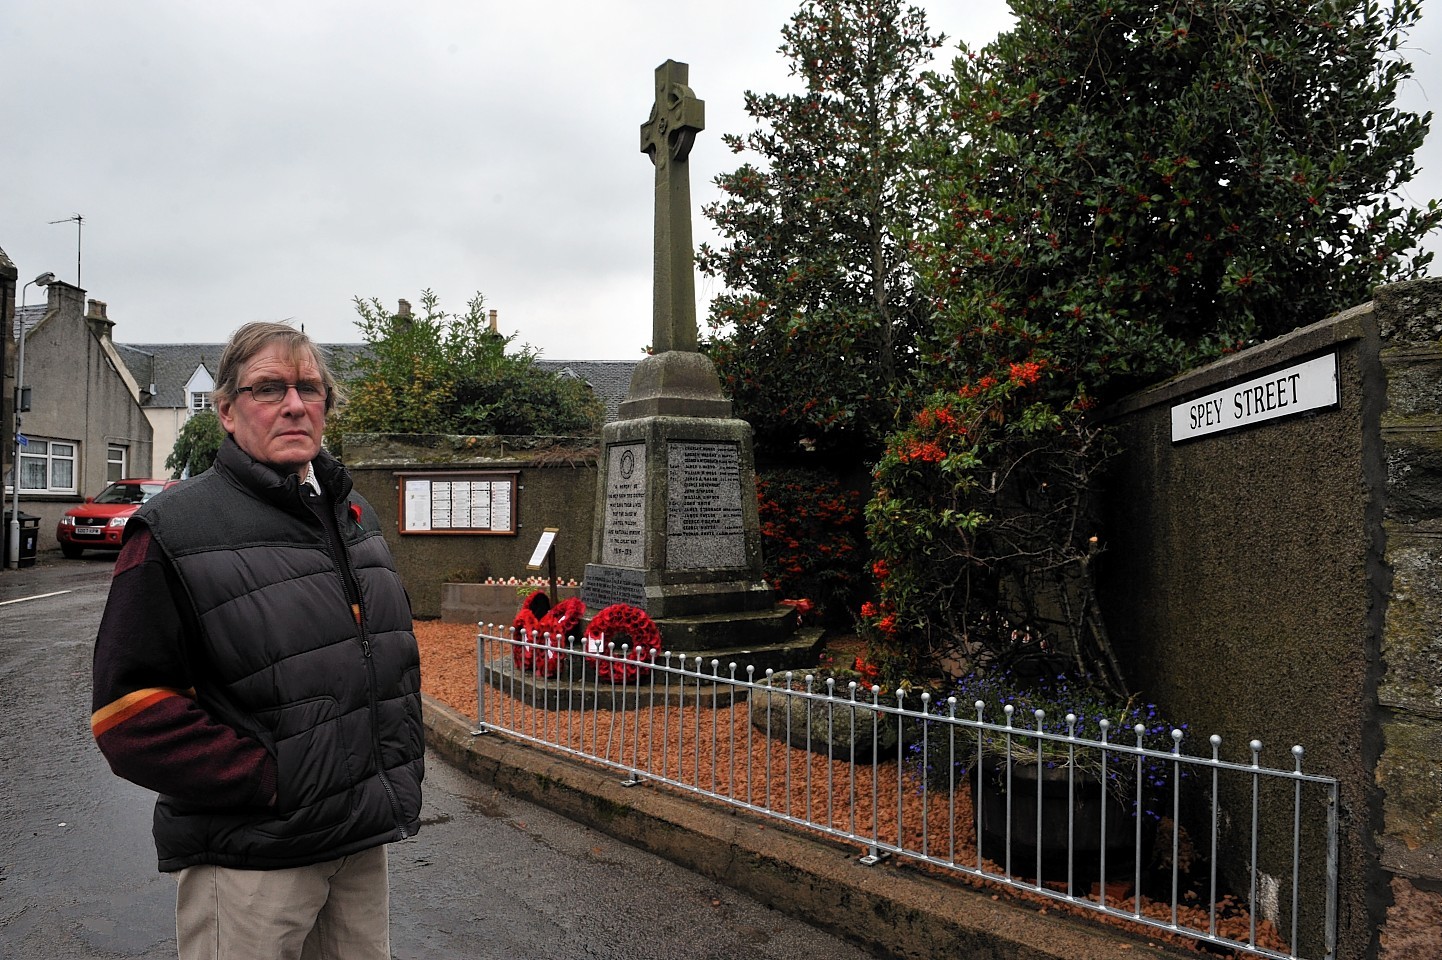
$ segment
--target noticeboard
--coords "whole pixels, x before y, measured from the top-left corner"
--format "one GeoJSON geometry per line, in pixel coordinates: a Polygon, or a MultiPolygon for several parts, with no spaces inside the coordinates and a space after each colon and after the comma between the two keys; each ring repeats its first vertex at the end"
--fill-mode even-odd
{"type": "Polygon", "coordinates": [[[399,533],[403,535],[517,535],[519,471],[462,471],[456,472],[397,473],[399,501],[398,507],[399,533]]]}

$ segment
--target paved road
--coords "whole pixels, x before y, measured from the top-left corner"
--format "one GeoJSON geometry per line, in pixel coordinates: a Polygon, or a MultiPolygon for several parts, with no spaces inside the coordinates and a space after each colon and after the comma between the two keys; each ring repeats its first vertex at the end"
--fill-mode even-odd
{"type": "MultiPolygon", "coordinates": [[[[89,960],[174,957],[173,881],[155,871],[149,828],[152,794],[112,777],[88,734],[91,643],[109,584],[110,562],[100,557],[69,561],[42,555],[37,567],[0,571],[0,703],[7,705],[0,733],[0,957],[22,960],[89,960]]],[[[831,958],[861,960],[868,954],[676,866],[486,787],[433,759],[428,770],[422,832],[416,839],[391,847],[393,955],[400,960],[464,960],[566,958],[831,958]]]]}

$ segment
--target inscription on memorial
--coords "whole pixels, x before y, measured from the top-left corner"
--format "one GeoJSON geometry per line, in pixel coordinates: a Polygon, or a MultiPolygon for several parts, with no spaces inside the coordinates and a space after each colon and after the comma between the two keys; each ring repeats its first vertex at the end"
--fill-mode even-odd
{"type": "Polygon", "coordinates": [[[646,606],[645,585],[645,571],[594,564],[586,564],[581,594],[588,611],[597,612],[612,604],[623,603],[645,610],[646,606]]]}
{"type": "Polygon", "coordinates": [[[646,523],[646,464],[644,443],[615,444],[608,449],[604,525],[600,561],[605,564],[633,567],[645,567],[646,523]]]}
{"type": "Polygon", "coordinates": [[[668,482],[666,546],[667,568],[672,569],[693,569],[745,566],[745,529],[741,498],[741,485],[738,449],[735,443],[670,442],[667,449],[668,482]]]}

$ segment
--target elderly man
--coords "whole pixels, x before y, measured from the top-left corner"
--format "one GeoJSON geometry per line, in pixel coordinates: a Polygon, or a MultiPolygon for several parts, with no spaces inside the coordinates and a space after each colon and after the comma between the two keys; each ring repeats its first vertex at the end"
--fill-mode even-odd
{"type": "Polygon", "coordinates": [[[181,960],[232,958],[390,958],[386,845],[418,831],[423,770],[419,661],[409,604],[376,518],[340,463],[321,449],[321,436],[337,387],[323,357],[306,335],[280,323],[250,323],[236,332],[221,356],[214,396],[220,421],[228,433],[212,469],[155,497],[129,522],[95,648],[92,730],[115,773],[158,793],[153,825],[160,870],[177,876],[177,937],[181,960]]]}

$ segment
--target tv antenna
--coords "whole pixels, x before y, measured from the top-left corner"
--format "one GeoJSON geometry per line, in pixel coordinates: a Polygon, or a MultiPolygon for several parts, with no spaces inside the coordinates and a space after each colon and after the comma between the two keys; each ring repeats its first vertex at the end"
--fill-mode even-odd
{"type": "Polygon", "coordinates": [[[72,222],[76,223],[77,229],[77,275],[76,286],[80,287],[81,263],[81,233],[83,225],[84,217],[77,213],[70,217],[55,221],[49,222],[52,224],[58,224],[72,222]]]}

